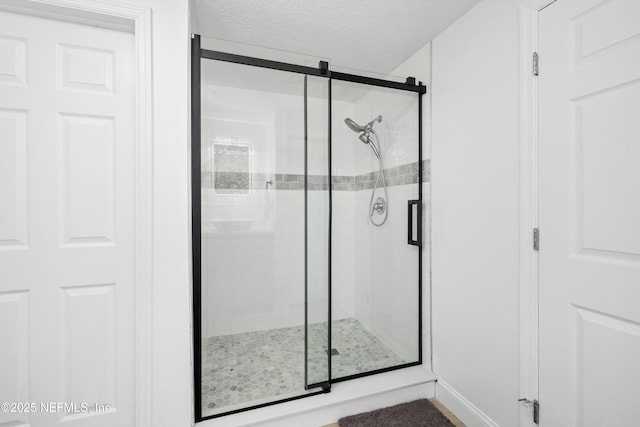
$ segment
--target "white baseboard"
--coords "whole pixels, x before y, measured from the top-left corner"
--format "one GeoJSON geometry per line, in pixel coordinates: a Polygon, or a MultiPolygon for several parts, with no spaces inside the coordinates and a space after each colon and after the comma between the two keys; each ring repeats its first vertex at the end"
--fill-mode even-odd
{"type": "Polygon", "coordinates": [[[499,425],[443,380],[438,378],[435,389],[435,398],[446,407],[468,427],[499,427],[499,425]]]}
{"type": "Polygon", "coordinates": [[[435,397],[435,375],[422,366],[413,367],[334,384],[331,393],[323,394],[241,413],[210,420],[197,424],[203,427],[229,427],[233,426],[270,427],[316,427],[336,422],[343,417],[423,398],[435,397]]]}

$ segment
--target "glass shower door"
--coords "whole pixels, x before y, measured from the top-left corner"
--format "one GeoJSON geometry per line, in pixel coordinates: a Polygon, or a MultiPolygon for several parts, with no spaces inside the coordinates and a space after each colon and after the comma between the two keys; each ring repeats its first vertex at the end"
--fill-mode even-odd
{"type": "Polygon", "coordinates": [[[306,381],[307,387],[319,386],[326,390],[330,387],[330,325],[329,248],[330,208],[329,185],[329,161],[330,157],[329,132],[329,79],[312,76],[305,76],[305,112],[306,120],[305,139],[306,143],[305,158],[306,179],[305,184],[306,216],[306,290],[305,294],[306,306],[306,381]]]}
{"type": "Polygon", "coordinates": [[[332,311],[332,345],[331,376],[335,381],[421,363],[420,315],[421,307],[420,259],[421,231],[421,175],[419,122],[420,112],[419,93],[332,79],[332,155],[331,160],[332,182],[332,237],[331,255],[332,311]]]}
{"type": "MultiPolygon", "coordinates": [[[[306,132],[316,132],[305,126],[305,78],[303,74],[201,58],[200,111],[200,180],[193,184],[199,186],[200,210],[200,323],[199,327],[200,341],[200,419],[283,401],[320,391],[314,384],[326,382],[328,378],[326,362],[317,361],[312,372],[307,372],[307,319],[326,326],[328,314],[326,291],[321,295],[321,279],[305,287],[305,237],[308,231],[316,241],[321,241],[321,229],[315,235],[311,227],[306,227],[305,206],[313,210],[312,225],[322,221],[324,198],[305,198],[311,190],[305,169],[306,132]],[[306,292],[317,300],[315,304],[305,305],[306,292]]],[[[322,339],[321,330],[310,339],[322,339]]],[[[320,260],[316,270],[323,268],[320,260]]]]}
{"type": "Polygon", "coordinates": [[[192,159],[195,392],[195,414],[198,421],[328,391],[334,382],[421,363],[421,191],[423,166],[421,160],[420,94],[425,90],[410,79],[402,83],[331,71],[325,61],[314,68],[307,59],[304,66],[200,48],[200,36],[194,36],[192,47],[192,159]]]}

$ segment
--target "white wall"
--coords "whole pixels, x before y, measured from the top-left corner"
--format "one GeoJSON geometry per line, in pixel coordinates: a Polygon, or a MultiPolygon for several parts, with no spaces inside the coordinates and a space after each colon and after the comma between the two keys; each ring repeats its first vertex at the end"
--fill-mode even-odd
{"type": "Polygon", "coordinates": [[[208,146],[220,138],[250,145],[247,173],[252,174],[251,189],[247,194],[217,194],[212,187],[202,186],[202,334],[204,339],[213,336],[300,325],[304,323],[304,193],[300,190],[280,190],[275,174],[299,174],[304,172],[304,116],[301,108],[303,89],[302,77],[284,85],[280,73],[271,70],[253,69],[234,64],[206,61],[202,78],[202,126],[203,170],[213,171],[214,167],[204,161],[208,146]],[[237,87],[238,77],[255,80],[250,88],[237,87]]]}
{"type": "Polygon", "coordinates": [[[186,1],[164,0],[128,0],[132,3],[152,8],[152,31],[153,131],[153,309],[152,426],[157,427],[189,426],[192,419],[192,403],[191,332],[190,229],[189,120],[189,54],[188,5],[186,1]]]}
{"type": "MultiPolygon", "coordinates": [[[[202,244],[202,326],[203,338],[214,336],[303,325],[305,320],[305,290],[304,193],[301,182],[296,190],[282,189],[276,174],[303,174],[305,163],[304,142],[303,77],[274,71],[208,61],[204,67],[202,90],[203,96],[202,145],[212,144],[216,137],[233,138],[250,146],[250,171],[254,177],[250,194],[217,194],[207,186],[202,187],[202,225],[204,230],[202,244]],[[251,80],[252,88],[238,87],[251,80]],[[272,184],[265,190],[265,180],[271,180],[272,184]]],[[[328,191],[314,190],[308,192],[309,314],[311,323],[326,321],[328,270],[328,191]]],[[[340,238],[334,259],[334,314],[339,318],[354,317],[354,267],[349,261],[353,253],[352,201],[347,192],[334,192],[334,205],[345,208],[333,219],[340,238]]],[[[308,170],[310,175],[326,176],[328,172],[327,80],[310,77],[308,107],[308,170]]],[[[353,175],[355,143],[335,144],[333,164],[336,170],[353,175]]],[[[332,106],[335,116],[349,116],[354,103],[335,100],[332,106]]],[[[353,138],[354,134],[344,125],[335,132],[353,138]]],[[[212,170],[212,165],[206,165],[207,150],[203,147],[203,170],[212,170]]]]}
{"type": "MultiPolygon", "coordinates": [[[[205,185],[202,190],[203,253],[202,318],[204,337],[300,325],[304,323],[304,190],[281,190],[278,183],[265,192],[262,180],[257,187],[255,176],[250,194],[217,194],[205,185]]],[[[417,198],[418,184],[389,186],[388,190],[390,205],[388,222],[379,229],[368,222],[370,190],[333,191],[333,236],[332,259],[333,319],[354,317],[408,362],[418,358],[417,248],[406,244],[406,200],[417,198]]],[[[208,61],[203,68],[203,136],[203,170],[212,170],[206,147],[219,137],[251,145],[251,174],[268,174],[267,179],[275,179],[275,174],[304,174],[304,120],[302,107],[303,77],[274,71],[208,61]]],[[[378,161],[371,151],[343,122],[346,116],[363,123],[382,113],[383,121],[375,125],[387,169],[416,162],[418,154],[417,94],[336,81],[333,85],[336,96],[332,104],[332,170],[335,175],[353,176],[378,170],[378,161]]],[[[311,305],[312,321],[323,321],[326,314],[327,254],[326,241],[328,199],[326,191],[309,191],[309,286],[311,305]]],[[[327,175],[327,79],[310,78],[309,105],[309,174],[327,175]]],[[[412,65],[399,70],[424,80],[429,51],[428,47],[412,57],[412,65]]]]}
{"type": "MultiPolygon", "coordinates": [[[[432,183],[432,253],[434,370],[439,376],[438,391],[445,400],[457,393],[496,423],[503,426],[518,426],[518,307],[519,159],[518,2],[511,0],[484,0],[432,41],[433,106],[432,183]]],[[[469,424],[476,425],[479,421],[466,419],[469,424]]]]}
{"type": "MultiPolygon", "coordinates": [[[[352,268],[356,269],[355,288],[355,318],[366,328],[406,362],[414,362],[418,360],[419,349],[418,344],[418,248],[407,244],[407,200],[418,198],[417,184],[392,186],[388,190],[388,203],[389,215],[385,224],[379,228],[370,224],[367,215],[371,190],[360,190],[354,196],[354,215],[351,219],[357,238],[356,247],[356,263],[352,268]]],[[[428,317],[429,305],[423,307],[423,316],[428,317]]],[[[422,287],[428,291],[428,280],[422,287]]],[[[423,355],[428,361],[429,353],[423,355]]]]}
{"type": "MultiPolygon", "coordinates": [[[[407,244],[407,200],[418,198],[418,183],[402,185],[387,185],[388,214],[386,222],[378,228],[369,222],[369,206],[372,189],[358,190],[353,197],[353,214],[349,220],[354,231],[355,245],[354,259],[355,281],[355,318],[366,328],[406,362],[417,362],[419,354],[418,337],[418,248],[407,244]]],[[[382,121],[373,125],[377,138],[372,137],[374,142],[378,142],[386,170],[418,161],[418,97],[416,93],[376,87],[372,87],[355,103],[354,118],[356,122],[365,123],[377,116],[382,115],[382,121]]],[[[358,174],[374,172],[378,173],[379,163],[369,146],[361,143],[351,131],[346,142],[338,141],[334,143],[355,143],[357,152],[354,167],[358,174]]],[[[374,200],[385,194],[380,187],[375,193],[374,200]]],[[[428,61],[422,56],[423,61],[421,73],[427,68],[428,61]]],[[[373,216],[379,222],[381,217],[373,216]]],[[[342,85],[353,86],[350,82],[342,85]]]]}

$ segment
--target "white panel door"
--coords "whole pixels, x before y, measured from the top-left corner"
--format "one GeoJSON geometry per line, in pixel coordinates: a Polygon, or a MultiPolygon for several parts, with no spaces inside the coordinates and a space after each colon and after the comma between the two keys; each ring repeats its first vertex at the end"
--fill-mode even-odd
{"type": "Polygon", "coordinates": [[[640,426],[640,0],[559,0],[539,12],[539,121],[540,249],[539,255],[540,347],[540,420],[542,426],[640,426]]]}
{"type": "Polygon", "coordinates": [[[9,13],[0,13],[0,402],[17,403],[0,411],[0,426],[135,426],[134,285],[134,63],[133,34],[83,25],[9,13]]]}

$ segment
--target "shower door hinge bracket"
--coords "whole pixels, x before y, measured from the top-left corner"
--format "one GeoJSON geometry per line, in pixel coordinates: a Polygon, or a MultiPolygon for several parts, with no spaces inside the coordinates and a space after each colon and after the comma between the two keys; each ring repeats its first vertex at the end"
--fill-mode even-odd
{"type": "Polygon", "coordinates": [[[539,57],[537,52],[533,52],[532,63],[532,69],[534,77],[539,75],[539,57]]]}
{"type": "Polygon", "coordinates": [[[534,228],[533,231],[533,248],[534,250],[539,251],[540,237],[538,228],[534,228]]]}

